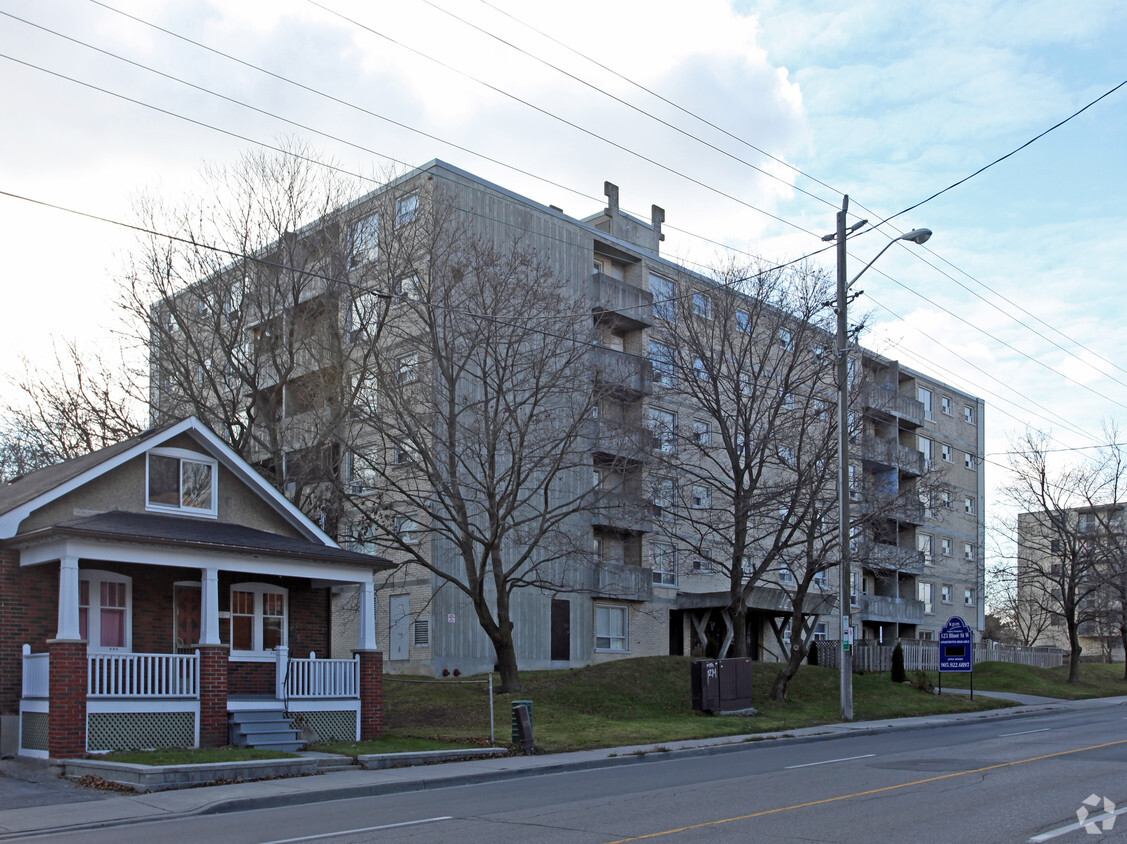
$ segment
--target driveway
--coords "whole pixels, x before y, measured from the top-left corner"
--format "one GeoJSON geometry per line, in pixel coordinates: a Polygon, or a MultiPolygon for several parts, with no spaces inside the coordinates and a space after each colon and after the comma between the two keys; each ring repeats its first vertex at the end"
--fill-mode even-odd
{"type": "Polygon", "coordinates": [[[20,758],[2,758],[0,762],[0,808],[14,809],[102,800],[112,796],[114,792],[106,792],[81,786],[76,783],[58,777],[44,760],[20,758]]]}

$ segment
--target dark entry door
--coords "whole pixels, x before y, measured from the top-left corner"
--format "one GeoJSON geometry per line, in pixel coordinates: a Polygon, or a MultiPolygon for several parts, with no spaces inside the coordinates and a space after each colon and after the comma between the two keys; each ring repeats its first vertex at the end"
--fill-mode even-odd
{"type": "Polygon", "coordinates": [[[551,627],[550,658],[553,660],[570,661],[570,601],[563,599],[553,599],[551,606],[551,627]]]}

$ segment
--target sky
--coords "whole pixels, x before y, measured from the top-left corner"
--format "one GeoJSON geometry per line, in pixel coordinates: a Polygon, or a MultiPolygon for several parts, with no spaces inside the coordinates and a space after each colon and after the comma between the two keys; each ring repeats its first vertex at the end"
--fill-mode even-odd
{"type": "MultiPolygon", "coordinates": [[[[74,340],[84,349],[112,354],[117,342],[116,284],[136,237],[122,227],[71,212],[127,223],[144,192],[175,201],[195,188],[205,163],[231,163],[256,146],[296,135],[349,170],[367,176],[441,159],[578,218],[601,209],[603,181],[619,184],[623,208],[648,220],[651,203],[666,209],[664,255],[694,268],[730,259],[785,261],[820,250],[846,193],[854,216],[875,222],[897,215],[1027,143],[1126,80],[1127,16],[1121,3],[963,0],[915,5],[887,0],[695,0],[573,0],[567,4],[488,0],[242,0],[234,3],[203,0],[0,0],[0,235],[6,247],[0,327],[0,397],[10,396],[26,362],[49,367],[56,343],[74,340]]],[[[897,244],[867,274],[852,312],[869,316],[868,346],[985,399],[988,485],[1002,484],[1009,440],[1028,426],[1049,432],[1063,462],[1100,441],[1104,423],[1127,423],[1127,368],[1122,259],[1127,243],[1127,92],[1126,86],[994,166],[849,244],[851,276],[899,232],[925,226],[936,232],[924,248],[897,244]]],[[[832,269],[832,251],[815,258],[832,269]]]]}

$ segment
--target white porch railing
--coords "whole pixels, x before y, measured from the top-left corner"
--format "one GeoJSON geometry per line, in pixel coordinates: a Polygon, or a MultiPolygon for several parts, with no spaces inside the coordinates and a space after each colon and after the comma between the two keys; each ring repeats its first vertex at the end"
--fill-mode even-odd
{"type": "Polygon", "coordinates": [[[23,645],[22,698],[49,698],[49,653],[32,654],[30,645],[23,645]]]}
{"type": "Polygon", "coordinates": [[[318,659],[314,657],[307,659],[288,659],[288,670],[285,676],[285,694],[288,699],[334,698],[359,698],[359,659],[318,659]]]}
{"type": "Polygon", "coordinates": [[[159,654],[88,654],[88,697],[181,698],[195,698],[199,696],[199,660],[197,655],[159,654]]]}

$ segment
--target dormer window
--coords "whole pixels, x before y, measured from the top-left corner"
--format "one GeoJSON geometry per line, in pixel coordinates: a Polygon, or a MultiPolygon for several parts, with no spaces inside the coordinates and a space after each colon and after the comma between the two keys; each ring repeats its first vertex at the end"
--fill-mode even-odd
{"type": "Polygon", "coordinates": [[[147,509],[152,510],[213,517],[217,515],[217,462],[198,453],[179,449],[155,449],[147,454],[147,509]]]}

